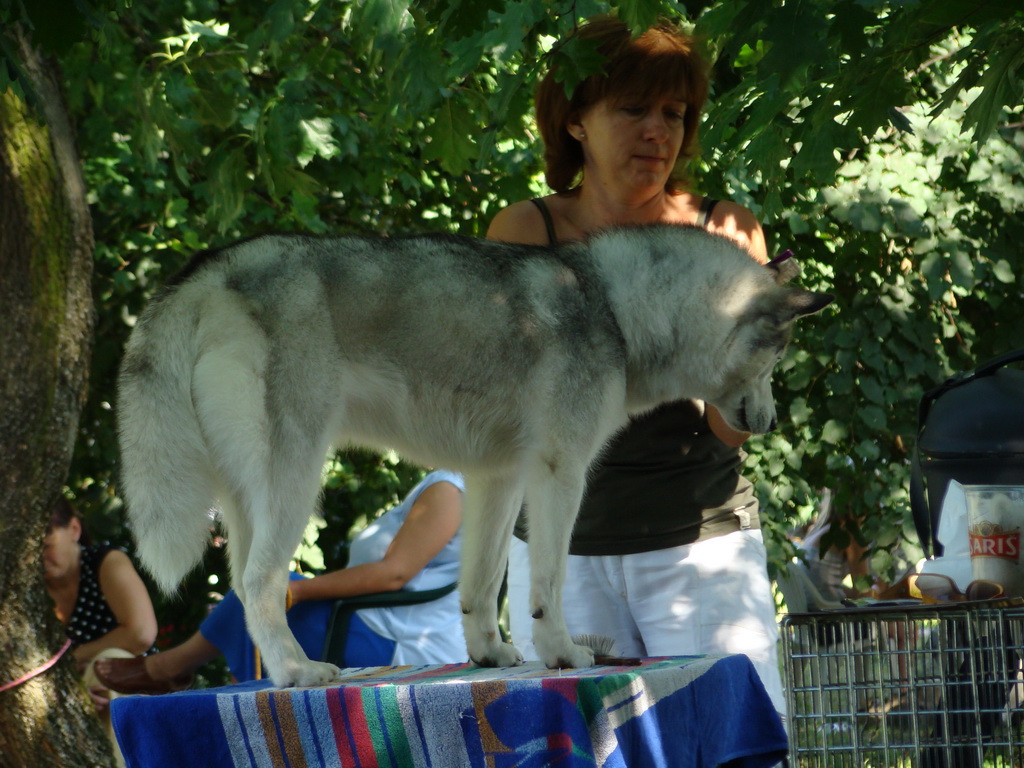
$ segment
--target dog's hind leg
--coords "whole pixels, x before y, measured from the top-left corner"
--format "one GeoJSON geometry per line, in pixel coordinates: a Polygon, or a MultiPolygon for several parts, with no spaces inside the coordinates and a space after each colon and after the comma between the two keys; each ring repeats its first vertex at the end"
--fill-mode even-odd
{"type": "Polygon", "coordinates": [[[227,552],[231,585],[241,602],[245,605],[245,597],[243,580],[244,566],[247,560],[252,538],[252,531],[246,516],[242,514],[235,494],[227,489],[218,489],[218,496],[222,528],[227,534],[227,552]]]}
{"type": "Polygon", "coordinates": [[[308,519],[315,509],[320,487],[320,473],[329,440],[321,433],[326,429],[311,418],[303,419],[267,396],[265,338],[250,327],[249,333],[221,341],[216,353],[203,357],[195,367],[194,400],[220,481],[220,491],[231,564],[232,584],[243,603],[248,630],[275,685],[314,685],[336,679],[340,671],[332,665],[309,661],[287,625],[285,610],[289,560],[298,545],[308,519]]]}
{"type": "Polygon", "coordinates": [[[497,601],[508,557],[509,544],[516,516],[522,504],[521,480],[515,476],[493,476],[481,477],[465,476],[466,488],[464,496],[463,535],[460,591],[462,603],[464,633],[470,658],[479,665],[493,667],[515,666],[523,662],[522,654],[510,643],[504,642],[498,628],[497,601]]]}
{"type": "Polygon", "coordinates": [[[530,606],[533,619],[533,638],[538,655],[549,668],[577,668],[593,665],[593,651],[572,641],[563,617],[562,596],[569,542],[584,490],[584,470],[560,467],[556,461],[542,462],[528,475],[527,514],[531,579],[530,606]]]}
{"type": "Polygon", "coordinates": [[[324,451],[304,449],[278,453],[273,456],[268,481],[263,488],[265,493],[250,499],[249,520],[256,523],[241,579],[244,591],[246,623],[252,640],[260,650],[263,661],[275,686],[307,686],[325,684],[341,676],[336,665],[309,660],[288,626],[285,611],[285,599],[288,586],[288,562],[300,542],[308,519],[315,509],[320,487],[320,470],[324,451]]]}

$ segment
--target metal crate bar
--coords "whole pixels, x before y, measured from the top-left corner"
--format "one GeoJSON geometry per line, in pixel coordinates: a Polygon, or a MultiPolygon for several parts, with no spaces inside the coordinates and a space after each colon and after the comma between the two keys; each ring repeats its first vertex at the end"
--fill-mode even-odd
{"type": "Polygon", "coordinates": [[[786,615],[781,624],[790,742],[790,765],[794,768],[880,768],[884,767],[957,768],[983,768],[1024,767],[1024,677],[1020,671],[1024,652],[1024,607],[1019,599],[946,605],[857,608],[844,611],[786,615]]]}

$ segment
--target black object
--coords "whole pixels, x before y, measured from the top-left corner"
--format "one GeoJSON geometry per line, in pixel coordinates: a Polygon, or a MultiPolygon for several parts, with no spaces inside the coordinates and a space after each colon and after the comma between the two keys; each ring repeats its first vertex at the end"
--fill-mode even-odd
{"type": "Polygon", "coordinates": [[[925,554],[941,555],[943,548],[936,538],[942,501],[950,480],[968,484],[1024,485],[1024,371],[1005,368],[1010,364],[1024,360],[1024,348],[990,360],[973,371],[958,373],[922,397],[918,413],[918,438],[913,454],[910,492],[913,518],[925,554]]]}
{"type": "Polygon", "coordinates": [[[946,654],[943,660],[943,678],[945,685],[938,709],[947,716],[933,717],[934,732],[930,738],[922,739],[921,768],[980,768],[983,751],[980,747],[993,742],[1001,721],[1007,715],[1010,691],[1021,660],[1016,650],[1008,645],[1013,637],[1009,621],[1004,617],[998,626],[976,621],[976,629],[985,626],[994,631],[991,637],[966,631],[968,622],[945,622],[940,625],[946,635],[945,646],[949,648],[967,649],[957,667],[955,653],[946,654]]]}
{"type": "Polygon", "coordinates": [[[454,591],[457,586],[457,581],[436,589],[415,591],[406,591],[400,590],[362,595],[338,599],[334,604],[328,624],[328,628],[321,659],[344,668],[344,653],[348,632],[348,625],[352,615],[357,609],[388,607],[399,605],[415,605],[434,601],[454,591]]]}

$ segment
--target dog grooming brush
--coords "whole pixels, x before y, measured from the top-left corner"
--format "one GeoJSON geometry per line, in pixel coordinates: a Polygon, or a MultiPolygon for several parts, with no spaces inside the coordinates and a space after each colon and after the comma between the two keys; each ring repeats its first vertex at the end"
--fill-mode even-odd
{"type": "Polygon", "coordinates": [[[580,634],[572,637],[574,643],[591,649],[594,653],[594,661],[596,665],[619,666],[639,666],[642,662],[640,658],[634,658],[618,657],[613,655],[614,645],[614,640],[606,636],[594,634],[580,634]]]}

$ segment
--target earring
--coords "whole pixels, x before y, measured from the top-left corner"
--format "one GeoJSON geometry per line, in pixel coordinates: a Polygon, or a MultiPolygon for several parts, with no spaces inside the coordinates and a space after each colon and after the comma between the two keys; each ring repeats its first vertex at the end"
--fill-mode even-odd
{"type": "Polygon", "coordinates": [[[581,141],[585,139],[586,137],[586,133],[581,131],[579,135],[578,140],[581,141]]]}

